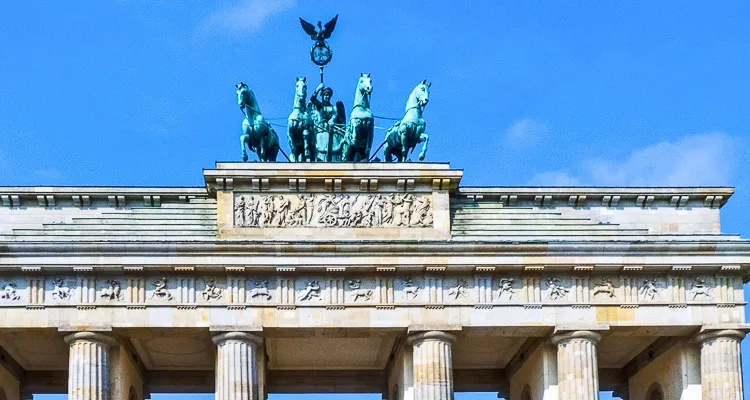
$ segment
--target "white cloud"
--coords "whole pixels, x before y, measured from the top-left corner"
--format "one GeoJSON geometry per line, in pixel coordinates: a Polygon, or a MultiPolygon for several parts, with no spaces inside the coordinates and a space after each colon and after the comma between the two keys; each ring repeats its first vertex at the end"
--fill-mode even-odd
{"type": "Polygon", "coordinates": [[[677,186],[732,185],[731,176],[738,162],[740,140],[721,132],[714,132],[705,134],[691,135],[672,142],[662,142],[631,152],[624,160],[613,160],[598,158],[585,161],[579,167],[580,172],[572,174],[565,171],[546,172],[535,175],[529,182],[536,185],[566,185],[581,184],[600,186],[677,186]]]}
{"type": "Polygon", "coordinates": [[[530,118],[524,118],[514,122],[506,131],[506,139],[512,143],[527,145],[534,144],[548,133],[549,130],[546,124],[542,123],[530,118]]]}
{"type": "Polygon", "coordinates": [[[237,0],[226,6],[213,11],[200,23],[199,29],[212,31],[217,30],[228,30],[234,33],[254,33],[259,31],[268,19],[293,7],[297,1],[294,0],[237,0]]]}

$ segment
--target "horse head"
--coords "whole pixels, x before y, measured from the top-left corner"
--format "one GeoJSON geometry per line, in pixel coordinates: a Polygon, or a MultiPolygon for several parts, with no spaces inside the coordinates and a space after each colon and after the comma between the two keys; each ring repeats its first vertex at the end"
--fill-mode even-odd
{"type": "Polygon", "coordinates": [[[296,80],[295,93],[295,97],[297,98],[306,99],[307,95],[307,90],[306,77],[302,77],[302,78],[297,77],[296,80]]]}
{"type": "Polygon", "coordinates": [[[358,92],[364,95],[370,95],[372,91],[372,87],[371,74],[369,73],[361,73],[358,83],[357,88],[358,92]]]}
{"type": "Polygon", "coordinates": [[[413,91],[413,95],[414,95],[418,105],[422,107],[426,106],[429,101],[429,94],[431,83],[427,83],[425,78],[421,83],[417,85],[413,91]]]}

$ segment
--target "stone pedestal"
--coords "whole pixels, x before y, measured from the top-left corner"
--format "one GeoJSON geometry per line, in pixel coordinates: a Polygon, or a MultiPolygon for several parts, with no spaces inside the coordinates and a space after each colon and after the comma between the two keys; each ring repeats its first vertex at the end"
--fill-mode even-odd
{"type": "Polygon", "coordinates": [[[705,332],[698,335],[695,339],[701,343],[701,376],[702,396],[703,400],[742,400],[744,397],[743,393],[742,372],[740,354],[740,343],[746,334],[742,331],[729,329],[705,332]]]}
{"type": "Polygon", "coordinates": [[[109,352],[110,347],[117,344],[116,339],[101,333],[89,332],[78,332],[65,336],[65,341],[70,347],[69,363],[68,400],[107,400],[111,399],[109,370],[110,358],[109,352]]]}
{"type": "Polygon", "coordinates": [[[413,370],[414,400],[453,400],[452,345],[456,338],[454,335],[439,331],[429,331],[409,336],[408,343],[413,346],[413,370]]]}
{"type": "Polygon", "coordinates": [[[591,331],[574,331],[554,334],[551,341],[558,346],[557,355],[559,400],[595,400],[599,398],[598,366],[597,355],[597,344],[601,338],[601,334],[591,331]]]}
{"type": "Polygon", "coordinates": [[[257,359],[258,346],[262,343],[262,338],[245,332],[229,332],[213,336],[213,341],[218,347],[216,371],[216,400],[261,400],[259,386],[259,367],[257,359]]]}

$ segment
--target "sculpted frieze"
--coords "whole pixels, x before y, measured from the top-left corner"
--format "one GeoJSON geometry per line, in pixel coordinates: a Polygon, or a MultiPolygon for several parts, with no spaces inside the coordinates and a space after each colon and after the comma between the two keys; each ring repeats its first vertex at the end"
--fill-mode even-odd
{"type": "Polygon", "coordinates": [[[560,307],[579,304],[593,305],[600,304],[646,305],[675,307],[697,303],[737,303],[742,297],[741,278],[734,276],[707,275],[697,276],[675,274],[655,275],[577,275],[553,274],[473,275],[459,273],[399,275],[384,273],[336,273],[315,275],[256,275],[252,277],[238,276],[226,280],[211,276],[196,277],[170,276],[155,278],[119,276],[58,277],[49,277],[43,285],[28,277],[0,280],[0,307],[12,307],[39,304],[64,307],[69,306],[103,304],[114,306],[130,306],[137,303],[164,306],[195,305],[197,296],[201,305],[206,307],[221,306],[227,303],[261,307],[288,304],[303,306],[413,306],[460,305],[507,306],[531,304],[560,307]],[[36,293],[46,289],[46,294],[36,293]]]}
{"type": "Polygon", "coordinates": [[[713,298],[712,291],[712,286],[708,283],[702,278],[698,276],[692,284],[690,291],[691,296],[691,300],[709,300],[713,298]]]}
{"type": "Polygon", "coordinates": [[[502,301],[509,301],[513,299],[515,295],[515,291],[513,287],[514,278],[500,278],[498,286],[498,294],[497,298],[502,301]]]}
{"type": "Polygon", "coordinates": [[[6,282],[5,284],[1,285],[2,289],[0,292],[0,300],[13,301],[18,301],[22,298],[18,293],[16,283],[12,282],[6,282]]]}
{"type": "Polygon", "coordinates": [[[393,193],[389,194],[295,194],[273,195],[235,195],[234,206],[234,226],[251,228],[272,227],[356,227],[360,228],[377,227],[431,227],[433,223],[432,198],[428,195],[415,195],[407,193],[393,193]]]}
{"type": "Polygon", "coordinates": [[[64,279],[60,278],[52,279],[53,288],[51,292],[52,298],[61,301],[68,301],[72,296],[70,288],[65,285],[64,279]]]}

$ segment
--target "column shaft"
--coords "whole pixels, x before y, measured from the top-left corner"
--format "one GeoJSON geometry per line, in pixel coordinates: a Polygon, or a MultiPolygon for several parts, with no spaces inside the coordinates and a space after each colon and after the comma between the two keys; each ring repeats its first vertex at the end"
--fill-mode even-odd
{"type": "Polygon", "coordinates": [[[454,335],[439,331],[430,331],[409,336],[409,342],[413,347],[414,400],[453,400],[452,343],[457,339],[454,335]]]}
{"type": "Polygon", "coordinates": [[[259,393],[259,384],[257,356],[258,347],[262,339],[254,335],[242,332],[230,332],[214,336],[213,340],[217,345],[218,349],[216,371],[216,400],[260,400],[259,393]]]}
{"type": "Polygon", "coordinates": [[[552,337],[552,341],[558,346],[558,385],[560,400],[599,400],[599,394],[597,344],[601,337],[598,333],[590,331],[577,331],[557,334],[552,337]]]}
{"type": "Polygon", "coordinates": [[[742,377],[742,369],[740,355],[740,341],[746,336],[743,332],[735,330],[710,331],[699,335],[695,338],[701,343],[701,380],[703,400],[744,400],[742,377]]]}
{"type": "Polygon", "coordinates": [[[69,365],[68,400],[110,400],[109,360],[109,347],[118,343],[115,339],[103,334],[91,332],[78,332],[66,336],[65,341],[70,345],[69,365]]]}

